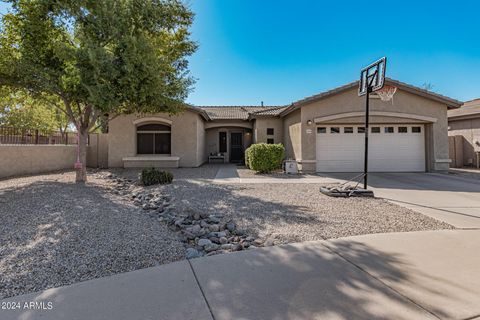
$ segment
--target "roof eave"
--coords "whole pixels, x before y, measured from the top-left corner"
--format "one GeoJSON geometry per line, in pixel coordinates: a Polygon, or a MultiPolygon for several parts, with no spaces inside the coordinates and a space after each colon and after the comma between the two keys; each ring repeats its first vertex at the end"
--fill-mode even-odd
{"type": "MultiPolygon", "coordinates": [[[[405,91],[422,96],[429,99],[446,104],[448,109],[454,109],[462,107],[462,102],[424,89],[418,88],[418,87],[389,78],[386,78],[385,84],[395,85],[405,91]]],[[[351,89],[358,86],[358,81],[354,81],[342,86],[326,91],[322,93],[293,102],[290,106],[280,113],[280,116],[283,117],[307,104],[318,101],[323,99],[340,93],[351,89]]]]}
{"type": "Polygon", "coordinates": [[[448,121],[458,121],[475,119],[480,118],[480,111],[479,113],[475,113],[467,114],[460,115],[448,116],[448,121]]]}
{"type": "Polygon", "coordinates": [[[400,88],[405,91],[422,96],[422,97],[446,104],[448,109],[456,109],[461,107],[464,102],[444,96],[440,94],[423,89],[403,82],[389,78],[386,78],[386,84],[392,84],[400,88]]]}

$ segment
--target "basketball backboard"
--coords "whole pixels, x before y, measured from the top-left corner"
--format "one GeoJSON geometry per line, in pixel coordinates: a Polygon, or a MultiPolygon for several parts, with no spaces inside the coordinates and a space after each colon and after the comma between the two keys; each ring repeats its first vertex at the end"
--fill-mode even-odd
{"type": "Polygon", "coordinates": [[[358,95],[362,96],[366,94],[369,87],[370,87],[370,92],[374,92],[383,88],[385,79],[386,63],[386,57],[384,57],[371,64],[361,70],[358,95]]]}

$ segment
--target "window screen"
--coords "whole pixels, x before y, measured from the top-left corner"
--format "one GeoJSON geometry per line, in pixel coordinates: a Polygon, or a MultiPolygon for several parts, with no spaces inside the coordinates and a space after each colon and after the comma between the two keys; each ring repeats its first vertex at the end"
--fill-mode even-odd
{"type": "Polygon", "coordinates": [[[148,124],[142,125],[137,127],[137,154],[171,154],[171,128],[166,125],[155,123],[153,124],[148,124]]]}
{"type": "Polygon", "coordinates": [[[155,133],[155,151],[154,149],[155,154],[170,154],[171,152],[170,137],[170,133],[155,133]]]}
{"type": "Polygon", "coordinates": [[[137,136],[137,153],[140,154],[153,154],[154,152],[154,135],[149,133],[138,133],[137,136]]]}

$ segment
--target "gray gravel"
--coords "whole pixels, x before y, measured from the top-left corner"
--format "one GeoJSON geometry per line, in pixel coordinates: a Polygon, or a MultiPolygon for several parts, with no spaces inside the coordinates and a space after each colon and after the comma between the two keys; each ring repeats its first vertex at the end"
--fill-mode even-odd
{"type": "Polygon", "coordinates": [[[183,259],[185,252],[183,244],[179,242],[176,234],[161,223],[152,223],[152,219],[146,214],[138,214],[139,209],[110,192],[106,180],[93,178],[91,174],[89,183],[83,186],[74,184],[74,173],[57,174],[28,177],[0,181],[0,221],[0,299],[11,296],[69,284],[90,279],[157,265],[183,259]]]}
{"type": "MultiPolygon", "coordinates": [[[[74,172],[27,177],[0,181],[0,275],[0,298],[37,291],[99,277],[175,261],[197,253],[186,251],[177,234],[162,223],[155,221],[136,207],[128,196],[115,195],[112,180],[99,178],[112,172],[135,180],[139,170],[117,170],[90,173],[88,185],[82,186],[73,184],[74,172]]],[[[173,199],[176,210],[180,212],[193,208],[197,211],[223,216],[224,222],[232,221],[246,234],[262,240],[263,245],[268,245],[333,238],[373,233],[449,229],[454,228],[449,225],[380,199],[363,199],[359,198],[341,199],[324,196],[319,191],[320,184],[245,184],[223,185],[211,183],[208,179],[214,178],[219,167],[207,165],[196,169],[174,169],[175,181],[170,185],[148,187],[144,189],[167,195],[173,199]]]]}
{"type": "Polygon", "coordinates": [[[185,181],[178,181],[172,185],[160,187],[164,192],[182,201],[176,203],[178,208],[195,208],[202,211],[224,215],[226,220],[231,219],[235,222],[250,235],[265,240],[269,240],[274,244],[344,237],[363,234],[444,229],[453,229],[450,225],[380,199],[354,198],[333,198],[325,196],[319,192],[320,185],[312,184],[246,184],[224,185],[205,183],[196,183],[185,181]]]}

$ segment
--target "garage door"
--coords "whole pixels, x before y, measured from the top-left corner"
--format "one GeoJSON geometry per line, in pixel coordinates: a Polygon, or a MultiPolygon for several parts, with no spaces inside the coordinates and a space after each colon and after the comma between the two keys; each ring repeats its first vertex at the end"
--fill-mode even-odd
{"type": "MultiPolygon", "coordinates": [[[[425,142],[423,125],[374,125],[370,127],[369,142],[369,171],[376,172],[418,172],[425,171],[425,142]]],[[[317,172],[362,172],[364,155],[364,127],[358,126],[333,126],[317,126],[316,141],[316,166],[317,172]]]]}

